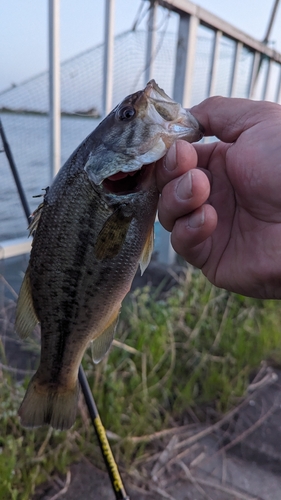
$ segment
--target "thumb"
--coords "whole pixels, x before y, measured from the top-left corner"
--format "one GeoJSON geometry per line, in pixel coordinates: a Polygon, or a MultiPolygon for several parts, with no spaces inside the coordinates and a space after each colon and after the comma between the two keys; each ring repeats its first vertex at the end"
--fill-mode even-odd
{"type": "Polygon", "coordinates": [[[248,99],[232,98],[228,98],[216,96],[208,98],[201,103],[191,108],[191,112],[195,117],[202,124],[205,129],[205,135],[210,136],[216,136],[221,140],[228,143],[232,143],[239,137],[241,133],[266,119],[276,108],[276,104],[268,102],[254,101],[248,99]]]}

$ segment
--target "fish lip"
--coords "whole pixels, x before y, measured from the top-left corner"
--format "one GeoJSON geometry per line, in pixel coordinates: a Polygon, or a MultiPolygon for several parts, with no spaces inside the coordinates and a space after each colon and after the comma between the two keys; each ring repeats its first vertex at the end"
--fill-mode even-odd
{"type": "MultiPolygon", "coordinates": [[[[101,139],[98,147],[91,152],[88,157],[84,168],[89,178],[97,187],[102,185],[105,180],[118,172],[137,172],[142,166],[158,160],[163,157],[174,141],[178,139],[182,139],[192,142],[200,140],[203,135],[202,127],[194,116],[186,109],[169,97],[157,84],[155,80],[151,80],[146,86],[144,90],[135,93],[127,97],[112,111],[113,119],[119,123],[120,119],[118,111],[122,106],[133,105],[136,110],[136,116],[142,123],[143,127],[139,127],[142,134],[144,134],[146,142],[139,143],[133,143],[136,149],[131,149],[119,152],[106,143],[101,139]],[[148,130],[151,130],[151,137],[149,135],[148,130]]],[[[115,142],[119,140],[119,134],[112,134],[115,142]]],[[[105,186],[109,183],[106,180],[105,186]]]]}
{"type": "Polygon", "coordinates": [[[154,91],[156,93],[156,97],[158,97],[160,95],[162,97],[164,101],[175,104],[176,105],[177,103],[165,93],[165,91],[160,87],[158,85],[154,79],[151,79],[147,84],[143,92],[147,97],[151,97],[151,95],[154,91]]]}
{"type": "Polygon", "coordinates": [[[200,140],[201,140],[204,135],[199,126],[196,128],[191,127],[186,125],[179,122],[174,122],[176,123],[170,123],[168,128],[172,131],[177,135],[177,139],[188,139],[193,141],[191,142],[196,142],[200,140]]]}
{"type": "Polygon", "coordinates": [[[193,142],[201,140],[205,132],[204,128],[200,123],[188,109],[181,108],[180,118],[169,123],[168,128],[176,134],[178,138],[185,138],[190,141],[193,142]]]}
{"type": "Polygon", "coordinates": [[[151,79],[147,84],[144,90],[144,93],[149,101],[150,100],[165,104],[165,103],[169,106],[172,104],[177,110],[177,117],[173,120],[167,123],[167,130],[175,134],[177,138],[185,138],[192,142],[201,140],[205,132],[204,128],[190,111],[190,110],[182,107],[182,106],[167,95],[164,90],[159,87],[155,80],[151,79]]]}
{"type": "Polygon", "coordinates": [[[194,125],[195,128],[201,136],[198,140],[202,139],[202,138],[205,134],[205,128],[197,119],[191,112],[190,109],[186,109],[185,107],[184,111],[187,113],[190,120],[194,125]]]}

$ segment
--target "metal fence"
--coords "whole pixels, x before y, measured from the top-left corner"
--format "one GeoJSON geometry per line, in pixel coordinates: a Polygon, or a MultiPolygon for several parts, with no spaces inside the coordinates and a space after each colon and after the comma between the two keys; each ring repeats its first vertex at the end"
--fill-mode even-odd
{"type": "Polygon", "coordinates": [[[232,97],[245,97],[257,99],[267,99],[277,102],[281,102],[281,54],[259,41],[242,32],[226,22],[202,8],[186,0],[159,0],[159,4],[166,8],[178,13],[179,17],[178,42],[177,46],[176,67],[173,96],[187,107],[192,103],[192,96],[196,75],[195,67],[196,63],[196,47],[199,30],[203,29],[208,33],[212,40],[210,48],[210,63],[207,76],[208,96],[219,93],[232,97]],[[222,74],[227,75],[227,85],[221,85],[221,78],[222,74]],[[221,55],[225,47],[225,57],[221,55]]]}
{"type": "MultiPolygon", "coordinates": [[[[281,103],[281,54],[237,29],[211,13],[186,0],[156,0],[151,2],[146,31],[134,29],[113,39],[112,28],[107,31],[106,43],[95,47],[62,64],[60,68],[61,101],[59,113],[61,120],[61,146],[60,165],[64,162],[73,150],[97,124],[109,102],[113,106],[130,93],[142,88],[146,80],[152,77],[172,96],[187,108],[210,95],[218,94],[228,96],[270,100],[281,103]],[[165,22],[161,28],[157,28],[157,14],[160,10],[165,22]],[[177,29],[171,29],[170,20],[176,20],[177,29]],[[114,45],[114,59],[109,55],[114,45]]],[[[0,94],[0,114],[29,203],[33,210],[38,202],[31,197],[38,194],[50,183],[50,140],[53,130],[49,125],[49,78],[46,72],[0,94]]],[[[5,155],[0,154],[1,179],[0,190],[0,245],[2,258],[27,252],[29,245],[26,235],[26,224],[23,211],[5,155]]],[[[169,244],[169,236],[163,229],[156,242],[160,260],[169,262],[174,258],[169,244]]],[[[108,17],[112,16],[112,12],[108,11],[108,17]]]]}

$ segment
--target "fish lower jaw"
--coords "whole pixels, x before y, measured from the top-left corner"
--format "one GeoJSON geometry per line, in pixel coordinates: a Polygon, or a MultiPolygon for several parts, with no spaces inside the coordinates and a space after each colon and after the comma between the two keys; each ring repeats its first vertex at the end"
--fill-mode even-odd
{"type": "Polygon", "coordinates": [[[117,181],[122,179],[128,176],[133,176],[135,175],[137,171],[129,172],[123,172],[121,171],[108,177],[108,180],[113,181],[117,181]]]}
{"type": "Polygon", "coordinates": [[[140,191],[145,187],[154,167],[154,164],[150,164],[148,165],[143,165],[140,169],[130,172],[124,172],[120,171],[115,174],[110,176],[104,180],[102,184],[103,190],[107,193],[118,195],[124,195],[134,193],[140,191]]]}

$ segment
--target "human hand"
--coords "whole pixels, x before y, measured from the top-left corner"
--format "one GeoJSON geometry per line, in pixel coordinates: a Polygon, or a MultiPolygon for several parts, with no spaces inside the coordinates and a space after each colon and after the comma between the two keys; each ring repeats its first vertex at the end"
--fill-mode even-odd
{"type": "Polygon", "coordinates": [[[191,145],[183,141],[178,141],[157,165],[157,181],[161,195],[159,205],[159,220],[166,229],[172,232],[171,241],[174,249],[190,263],[201,269],[210,281],[217,286],[249,296],[261,298],[281,298],[281,106],[274,103],[216,97],[211,97],[190,110],[205,128],[206,135],[216,135],[221,142],[191,145]]]}

